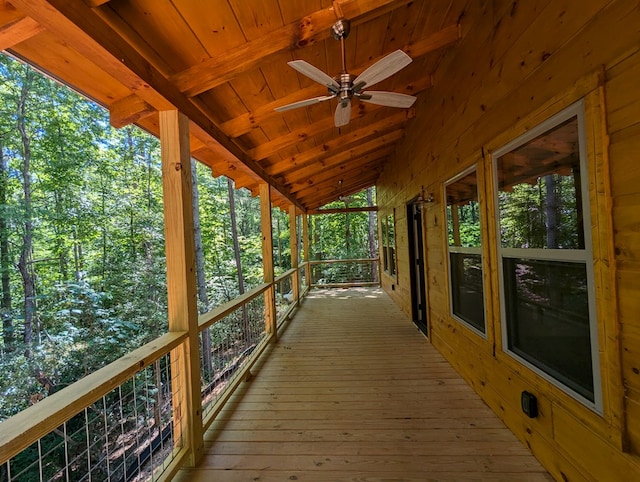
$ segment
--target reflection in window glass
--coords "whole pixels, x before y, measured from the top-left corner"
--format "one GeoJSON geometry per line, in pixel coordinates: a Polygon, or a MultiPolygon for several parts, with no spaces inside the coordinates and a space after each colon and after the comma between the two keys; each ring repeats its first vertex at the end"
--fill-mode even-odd
{"type": "Polygon", "coordinates": [[[482,258],[480,254],[450,253],[450,260],[452,300],[452,312],[458,317],[471,325],[478,330],[484,333],[483,283],[482,274],[482,258]]]}
{"type": "Polygon", "coordinates": [[[383,259],[383,270],[393,277],[396,273],[395,244],[395,218],[393,214],[391,214],[381,219],[382,239],[383,247],[382,251],[383,259]]]}
{"type": "Polygon", "coordinates": [[[504,152],[497,151],[495,164],[498,188],[499,242],[502,267],[502,301],[507,350],[571,391],[591,402],[596,402],[595,373],[597,351],[593,345],[592,333],[594,326],[592,291],[590,284],[591,255],[586,248],[584,221],[584,203],[588,201],[581,164],[579,109],[575,105],[545,131],[538,129],[542,133],[504,152]]]}
{"type": "Polygon", "coordinates": [[[497,165],[499,180],[499,208],[502,246],[508,248],[576,249],[585,249],[582,213],[580,161],[578,147],[578,118],[574,117],[499,158],[497,165]]]}
{"type": "Polygon", "coordinates": [[[449,257],[451,310],[453,315],[480,332],[485,333],[484,305],[480,213],[477,186],[477,175],[475,169],[452,182],[446,186],[448,243],[449,257]]]}
{"type": "Polygon", "coordinates": [[[503,260],[503,265],[506,295],[506,308],[509,321],[509,348],[533,364],[547,372],[589,400],[594,399],[588,303],[585,264],[553,261],[508,258],[503,260]]]}

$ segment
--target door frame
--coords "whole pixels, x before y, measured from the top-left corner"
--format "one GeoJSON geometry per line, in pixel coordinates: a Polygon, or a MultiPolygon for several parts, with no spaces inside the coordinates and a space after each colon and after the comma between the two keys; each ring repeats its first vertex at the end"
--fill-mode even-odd
{"type": "Polygon", "coordinates": [[[417,197],[407,203],[407,212],[409,269],[411,290],[411,303],[412,321],[425,336],[429,339],[429,326],[428,319],[426,278],[425,271],[426,265],[425,260],[424,237],[423,216],[422,207],[417,201],[417,197]]]}

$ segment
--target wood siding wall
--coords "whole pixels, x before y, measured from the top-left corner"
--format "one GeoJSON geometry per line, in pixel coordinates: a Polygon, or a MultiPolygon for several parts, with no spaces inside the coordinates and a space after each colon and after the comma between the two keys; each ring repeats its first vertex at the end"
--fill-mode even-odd
{"type": "Polygon", "coordinates": [[[640,245],[640,27],[639,1],[552,0],[519,1],[469,2],[469,12],[461,20],[462,40],[443,60],[431,90],[416,106],[417,115],[407,132],[407,139],[377,184],[380,219],[396,209],[397,280],[383,274],[383,287],[408,315],[411,311],[406,205],[422,188],[435,194],[435,202],[424,209],[424,219],[430,339],[485,400],[558,480],[640,480],[640,245]],[[490,153],[573,102],[584,98],[589,129],[587,133],[592,234],[598,317],[598,337],[603,396],[603,414],[597,414],[504,353],[501,344],[500,310],[492,178],[490,153]],[[443,199],[445,181],[477,163],[483,230],[487,338],[481,337],[450,316],[446,246],[446,220],[443,199]],[[520,394],[525,389],[537,394],[541,411],[537,419],[528,419],[520,409],[520,394]]]}

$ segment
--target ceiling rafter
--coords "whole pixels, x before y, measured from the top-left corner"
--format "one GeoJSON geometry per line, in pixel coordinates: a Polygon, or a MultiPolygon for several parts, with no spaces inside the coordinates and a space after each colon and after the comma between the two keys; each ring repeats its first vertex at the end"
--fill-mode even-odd
{"type": "Polygon", "coordinates": [[[304,196],[306,192],[311,191],[320,187],[325,183],[330,183],[334,184],[345,178],[354,177],[358,178],[366,174],[375,173],[379,175],[382,169],[381,165],[384,157],[375,156],[373,160],[367,156],[348,163],[341,164],[338,168],[331,171],[324,171],[305,182],[299,184],[295,191],[297,195],[304,196]]]}
{"type": "Polygon", "coordinates": [[[373,136],[379,136],[383,133],[396,128],[415,116],[415,109],[412,108],[405,111],[401,111],[384,119],[364,127],[338,137],[320,145],[296,155],[279,161],[271,165],[266,167],[273,176],[279,175],[290,171],[304,167],[310,164],[332,155],[339,151],[347,149],[355,143],[361,142],[366,140],[373,136]]]}
{"type": "Polygon", "coordinates": [[[290,192],[296,194],[308,187],[316,184],[332,177],[342,176],[347,169],[351,166],[359,166],[363,164],[374,163],[382,163],[387,156],[393,151],[393,146],[389,146],[380,150],[367,153],[357,157],[345,160],[336,160],[330,163],[326,163],[327,167],[321,171],[317,171],[307,176],[302,177],[295,181],[291,182],[290,187],[290,192]]]}
{"type": "MultiPolygon", "coordinates": [[[[338,153],[319,162],[321,169],[330,169],[343,163],[347,162],[351,159],[357,158],[371,154],[375,156],[378,154],[389,156],[395,149],[395,145],[404,135],[404,130],[396,130],[368,142],[338,153]]],[[[311,165],[301,169],[293,170],[286,173],[283,177],[283,182],[289,186],[308,178],[319,170],[316,166],[311,165]]]]}
{"type": "Polygon", "coordinates": [[[336,199],[340,196],[349,196],[373,185],[378,177],[377,173],[373,173],[372,175],[354,180],[346,180],[342,187],[337,186],[327,191],[323,191],[317,194],[310,194],[309,196],[300,198],[302,204],[308,209],[315,209],[325,204],[327,198],[332,199],[336,199]]]}
{"type": "Polygon", "coordinates": [[[0,50],[6,50],[32,37],[45,30],[43,26],[32,18],[24,16],[0,27],[0,50]]]}

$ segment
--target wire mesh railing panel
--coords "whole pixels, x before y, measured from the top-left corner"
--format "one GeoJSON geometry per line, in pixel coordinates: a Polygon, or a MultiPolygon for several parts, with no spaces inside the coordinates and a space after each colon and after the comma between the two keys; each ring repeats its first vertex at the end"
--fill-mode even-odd
{"type": "Polygon", "coordinates": [[[279,280],[275,283],[276,318],[279,322],[294,300],[293,281],[293,274],[292,274],[279,280]]]}
{"type": "Polygon", "coordinates": [[[377,259],[364,259],[360,260],[338,260],[316,261],[312,262],[311,269],[311,285],[318,286],[350,285],[359,284],[373,284],[377,282],[377,259]]]}
{"type": "Polygon", "coordinates": [[[300,287],[300,294],[304,293],[308,286],[308,282],[306,276],[306,268],[305,266],[301,266],[298,270],[299,281],[300,287]]]}
{"type": "Polygon", "coordinates": [[[265,298],[264,293],[243,304],[231,313],[200,332],[201,384],[203,415],[208,414],[227,387],[241,371],[255,349],[266,337],[265,324],[265,298]]]}
{"type": "Polygon", "coordinates": [[[178,414],[173,411],[172,398],[177,393],[172,386],[172,362],[170,355],[166,354],[119,386],[11,459],[0,467],[0,482],[93,481],[134,482],[156,480],[175,454],[174,448],[182,444],[174,438],[176,424],[182,424],[178,414]]]}

